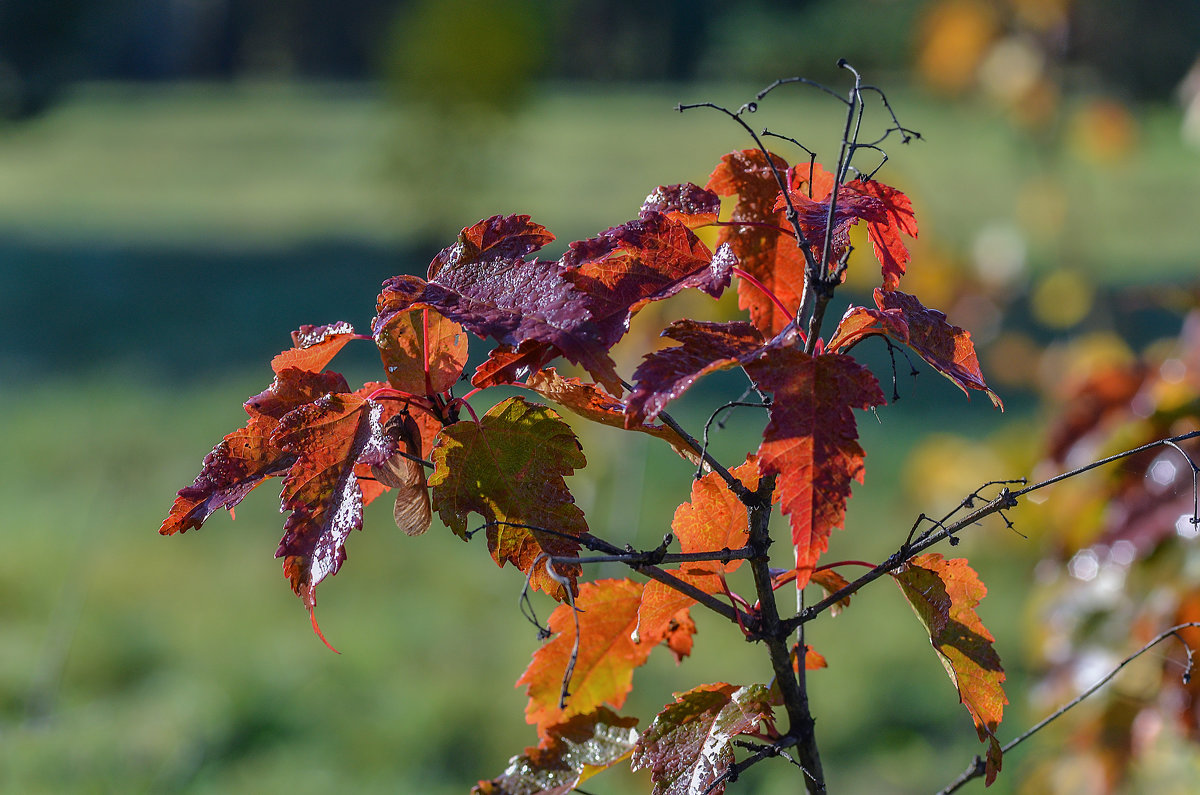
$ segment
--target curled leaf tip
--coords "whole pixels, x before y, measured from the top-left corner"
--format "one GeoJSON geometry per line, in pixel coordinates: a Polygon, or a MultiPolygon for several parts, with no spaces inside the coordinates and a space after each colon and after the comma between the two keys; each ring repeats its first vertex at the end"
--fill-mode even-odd
{"type": "Polygon", "coordinates": [[[315,616],[315,608],[311,606],[307,609],[310,615],[311,624],[314,632],[324,645],[330,650],[336,654],[340,654],[340,651],[333,647],[325,637],[322,632],[315,616]]]}

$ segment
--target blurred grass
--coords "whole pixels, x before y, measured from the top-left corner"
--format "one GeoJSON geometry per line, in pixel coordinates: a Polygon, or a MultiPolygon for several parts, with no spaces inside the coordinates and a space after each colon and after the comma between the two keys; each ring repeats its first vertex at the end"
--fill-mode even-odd
{"type": "MultiPolygon", "coordinates": [[[[477,778],[494,775],[534,737],[522,720],[523,694],[511,687],[537,643],[515,604],[521,578],[490,563],[482,542],[465,546],[439,526],[417,540],[400,536],[382,503],[368,508],[367,530],[351,539],[346,568],[321,588],[318,616],[339,657],[320,646],[273,558],[282,522],[270,486],[250,496],[233,523],[223,514],[183,538],[162,539],[154,532],[175,490],[193,480],[204,452],[244,419],[238,404],[264,386],[265,363],[251,373],[196,367],[185,377],[86,344],[90,329],[77,327],[76,368],[0,387],[0,487],[7,554],[0,559],[0,734],[0,792],[464,792],[477,778]]],[[[402,170],[406,148],[425,146],[418,122],[359,89],[255,86],[137,89],[95,85],[42,120],[0,131],[0,230],[13,237],[78,248],[110,246],[86,285],[64,283],[113,316],[110,322],[145,324],[191,311],[220,326],[226,313],[280,342],[291,326],[267,327],[261,312],[273,293],[193,305],[189,295],[136,295],[142,315],[112,301],[106,278],[124,247],[236,251],[239,257],[211,278],[254,270],[254,254],[338,238],[386,247],[419,244],[449,204],[460,225],[494,213],[527,212],[569,241],[628,218],[652,186],[705,178],[721,153],[746,144],[736,127],[714,113],[675,114],[674,102],[712,99],[737,106],[752,91],[726,87],[582,93],[551,89],[482,144],[490,169],[453,196],[429,196],[402,170]]],[[[966,248],[982,224],[1019,222],[1021,185],[1050,168],[1086,234],[1071,236],[1069,252],[1110,283],[1168,278],[1195,265],[1193,154],[1178,145],[1173,112],[1147,109],[1138,154],[1107,172],[1063,157],[1039,162],[1031,146],[978,108],[948,108],[902,90],[892,97],[903,118],[929,140],[895,152],[889,173],[914,196],[925,234],[966,248]]],[[[813,673],[813,697],[832,787],[839,791],[927,792],[952,779],[981,746],[909,607],[883,583],[865,593],[840,618],[813,626],[810,640],[832,667],[813,673]]],[[[879,416],[859,415],[869,471],[851,503],[848,530],[835,535],[829,559],[884,557],[923,508],[902,500],[908,451],[932,432],[956,430],[977,437],[1028,420],[1020,405],[1003,418],[928,374],[917,392],[879,416]]],[[[663,447],[606,430],[581,430],[592,467],[570,483],[593,526],[620,542],[656,545],[689,485],[689,468],[663,447]]],[[[980,610],[1010,673],[1009,735],[1025,725],[1020,606],[1029,560],[999,525],[977,532],[953,552],[970,557],[992,590],[980,610]]],[[[663,654],[638,673],[628,712],[648,719],[675,692],[705,681],[761,682],[770,676],[760,652],[703,615],[696,656],[678,668],[663,654]]],[[[778,98],[763,122],[827,143],[838,133],[834,104],[796,91],[778,98]]],[[[732,461],[754,446],[763,419],[747,411],[716,437],[717,452],[732,461]]],[[[796,771],[780,763],[752,770],[740,792],[795,792],[796,771]]],[[[363,274],[362,257],[338,254],[329,269],[344,285],[360,279],[364,317],[379,279],[363,274]]],[[[680,405],[679,417],[695,429],[719,398],[719,376],[680,405]]],[[[17,260],[0,258],[18,302],[37,275],[17,260]]],[[[163,262],[159,282],[204,266],[202,258],[163,262]]],[[[1062,241],[1033,254],[1035,267],[1055,268],[1062,241]]],[[[618,775],[595,780],[590,792],[633,789],[618,775]]],[[[192,345],[234,345],[200,326],[192,345]]],[[[334,300],[316,280],[301,286],[318,300],[334,300]]],[[[613,566],[595,576],[625,576],[613,566]]]]}
{"type": "MultiPolygon", "coordinates": [[[[249,496],[232,523],[222,512],[200,531],[169,539],[154,534],[174,490],[193,478],[202,453],[242,419],[238,403],[262,384],[224,379],[178,391],[120,381],[54,382],[0,398],[8,454],[0,460],[0,499],[8,507],[0,589],[6,640],[0,647],[0,789],[7,792],[325,792],[334,787],[357,792],[464,792],[477,777],[498,774],[508,757],[534,738],[522,719],[523,695],[511,686],[538,644],[516,609],[521,577],[511,570],[497,571],[480,542],[466,546],[439,525],[417,540],[404,537],[391,524],[386,504],[370,506],[365,531],[351,538],[347,566],[321,588],[318,616],[341,656],[332,655],[315,639],[272,554],[281,531],[274,483],[249,496]]],[[[812,630],[811,641],[830,660],[830,670],[814,672],[814,697],[832,780],[840,791],[855,791],[883,780],[892,791],[924,791],[954,775],[977,749],[972,728],[908,607],[886,585],[860,597],[844,615],[812,630]]],[[[638,438],[629,449],[616,431],[580,429],[594,467],[571,483],[594,525],[619,542],[654,544],[689,486],[689,467],[662,445],[638,438]]],[[[861,420],[872,467],[852,506],[852,526],[835,540],[833,554],[882,555],[908,523],[878,520],[895,514],[896,483],[889,475],[910,443],[930,427],[979,421],[966,411],[922,416],[861,420]]],[[[705,681],[766,681],[771,675],[759,650],[703,615],[695,656],[677,669],[664,652],[639,673],[627,712],[648,719],[675,692],[705,681]]],[[[732,460],[754,443],[762,417],[739,415],[716,439],[717,451],[732,460]]],[[[983,615],[1006,651],[1020,648],[1011,610],[985,603],[983,615]]],[[[749,792],[794,791],[793,770],[782,764],[749,777],[749,792]]],[[[999,603],[1013,605],[1018,577],[986,575],[999,603]]],[[[679,415],[694,427],[712,394],[702,392],[679,415]]],[[[591,791],[615,792],[620,775],[591,791]]],[[[614,566],[594,576],[624,576],[614,566]]]]}
{"type": "MultiPolygon", "coordinates": [[[[421,112],[391,105],[363,87],[242,84],[153,88],[106,85],[82,86],[72,100],[32,123],[0,131],[0,229],[19,236],[250,248],[333,238],[406,245],[425,233],[444,241],[470,222],[497,213],[528,212],[565,240],[582,238],[628,218],[655,184],[706,179],[721,153],[749,145],[743,133],[725,117],[706,109],[677,114],[675,103],[711,100],[737,107],[759,87],[705,86],[594,90],[548,88],[513,118],[483,118],[454,142],[471,151],[448,149],[441,140],[454,129],[435,126],[421,112]],[[437,173],[462,171],[461,182],[438,182],[437,173]]],[[[1032,267],[1041,270],[1082,264],[1095,276],[1117,284],[1165,278],[1196,265],[1193,195],[1200,186],[1200,153],[1182,144],[1177,110],[1157,107],[1135,108],[1140,143],[1122,161],[1096,164],[1017,132],[983,103],[946,104],[898,87],[890,96],[903,122],[926,138],[907,147],[894,142],[883,177],[912,195],[924,232],[966,251],[982,226],[1010,225],[1030,232],[1032,267]],[[1049,239],[1038,239],[1048,214],[1061,214],[1049,239]],[[1056,192],[1049,200],[1037,193],[1037,179],[1052,181],[1056,192]],[[1154,241],[1154,257],[1146,257],[1147,241],[1154,241]]],[[[790,87],[764,100],[754,122],[798,137],[832,162],[841,122],[837,103],[822,94],[790,87]]]]}

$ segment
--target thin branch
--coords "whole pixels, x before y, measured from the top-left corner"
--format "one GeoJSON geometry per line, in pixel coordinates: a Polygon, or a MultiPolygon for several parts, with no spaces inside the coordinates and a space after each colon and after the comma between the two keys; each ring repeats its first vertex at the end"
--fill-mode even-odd
{"type": "Polygon", "coordinates": [[[1180,442],[1200,437],[1200,430],[1187,433],[1149,443],[1084,465],[1015,491],[1003,488],[998,496],[950,524],[934,523],[941,529],[926,533],[912,543],[906,542],[899,550],[877,567],[783,623],[790,631],[810,621],[826,610],[880,577],[891,573],[905,564],[914,556],[953,536],[961,530],[991,515],[1015,506],[1018,498],[1110,463],[1118,461],[1158,447],[1175,446],[1180,442]]]}
{"type": "MultiPolygon", "coordinates": [[[[1194,649],[1177,633],[1183,629],[1200,627],[1200,622],[1185,622],[1172,627],[1164,631],[1135,652],[1125,658],[1102,678],[1038,723],[1003,746],[1001,750],[1003,756],[1092,695],[1115,676],[1131,662],[1170,637],[1174,637],[1182,643],[1188,655],[1188,663],[1182,679],[1186,685],[1192,673],[1194,649]]],[[[966,770],[948,786],[940,791],[938,795],[949,795],[973,779],[984,775],[986,767],[985,761],[976,756],[966,770]]]]}
{"type": "Polygon", "coordinates": [[[813,778],[804,767],[784,753],[786,749],[795,745],[795,738],[786,736],[771,744],[759,745],[747,743],[738,743],[743,747],[755,750],[755,753],[745,759],[730,766],[703,791],[702,795],[706,795],[724,788],[724,785],[735,782],[745,771],[762,761],[766,759],[782,755],[802,770],[806,777],[813,781],[813,778]]]}

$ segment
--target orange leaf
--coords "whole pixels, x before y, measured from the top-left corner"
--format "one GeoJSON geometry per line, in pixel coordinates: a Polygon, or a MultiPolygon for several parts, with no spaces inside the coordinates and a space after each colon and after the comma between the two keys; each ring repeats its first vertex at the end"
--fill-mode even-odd
{"type": "Polygon", "coordinates": [[[304,325],[292,332],[293,348],[283,352],[274,357],[271,363],[272,370],[278,374],[289,368],[294,368],[315,373],[320,372],[348,342],[355,338],[355,330],[349,323],[340,322],[332,324],[319,326],[304,325]]]}
{"type": "Polygon", "coordinates": [[[988,742],[986,784],[992,784],[1001,766],[1000,744],[994,735],[1003,717],[1004,705],[1008,703],[1002,685],[1006,677],[993,645],[994,638],[983,625],[974,609],[986,593],[986,588],[965,559],[946,560],[939,554],[931,553],[915,557],[893,575],[902,592],[929,633],[931,642],[974,722],[981,742],[988,742]]]}
{"type": "Polygon", "coordinates": [[[843,527],[846,503],[854,480],[862,482],[865,453],[857,441],[857,426],[851,409],[867,409],[886,402],[874,376],[850,357],[839,354],[808,355],[794,348],[767,349],[763,357],[745,367],[758,387],[773,393],[773,401],[758,458],[763,473],[778,475],[778,489],[784,513],[789,516],[796,553],[797,588],[805,588],[820,556],[826,551],[832,529],[843,527]]]}
{"type": "Polygon", "coordinates": [[[395,389],[417,395],[431,395],[445,392],[459,380],[468,357],[468,337],[461,325],[422,305],[408,305],[401,293],[383,292],[378,300],[378,315],[373,326],[375,339],[389,382],[395,389]],[[399,309],[393,308],[390,304],[404,307],[399,309]]]}
{"type": "MultiPolygon", "coordinates": [[[[725,155],[710,177],[706,187],[721,196],[737,195],[737,202],[729,221],[774,225],[777,229],[761,226],[726,226],[721,228],[719,243],[728,243],[740,262],[740,267],[768,288],[789,308],[798,308],[804,284],[805,261],[790,231],[783,212],[773,209],[780,187],[764,155],[758,149],[749,149],[725,155]]],[[[792,314],[781,310],[755,286],[744,280],[739,280],[739,307],[749,310],[751,322],[769,337],[774,336],[792,320],[792,314]]],[[[788,167],[787,161],[771,154],[773,164],[782,172],[788,167]]]]}
{"type": "Polygon", "coordinates": [[[539,736],[547,739],[549,728],[574,716],[590,712],[605,703],[620,709],[632,685],[632,671],[643,664],[654,647],[653,643],[635,643],[632,638],[643,586],[626,579],[609,579],[586,583],[580,586],[574,609],[568,604],[559,605],[549,618],[549,629],[557,636],[534,653],[533,659],[516,684],[525,685],[529,700],[526,710],[527,721],[537,726],[539,736]],[[563,682],[576,640],[576,617],[579,625],[579,649],[569,685],[569,693],[565,707],[559,705],[563,682]]]}
{"type": "MultiPolygon", "coordinates": [[[[692,499],[677,509],[671,527],[683,553],[715,552],[724,549],[738,549],[746,545],[748,527],[746,509],[717,473],[711,473],[692,483],[692,499]]],[[[656,643],[668,632],[672,622],[677,620],[677,614],[695,604],[694,599],[663,583],[653,580],[645,584],[638,616],[637,637],[644,642],[656,643]]],[[[721,573],[734,571],[743,561],[738,559],[725,564],[715,561],[686,563],[668,572],[708,593],[722,591],[721,573]]],[[[752,458],[730,472],[751,490],[758,488],[759,474],[756,461],[752,458]]]]}
{"type": "MultiPolygon", "coordinates": [[[[615,428],[626,429],[625,406],[597,384],[583,382],[580,378],[560,376],[553,367],[532,373],[526,380],[525,386],[580,416],[592,421],[615,428]]],[[[692,448],[676,432],[666,426],[649,423],[631,424],[628,429],[645,433],[667,442],[684,458],[695,463],[699,460],[692,448]]]]}

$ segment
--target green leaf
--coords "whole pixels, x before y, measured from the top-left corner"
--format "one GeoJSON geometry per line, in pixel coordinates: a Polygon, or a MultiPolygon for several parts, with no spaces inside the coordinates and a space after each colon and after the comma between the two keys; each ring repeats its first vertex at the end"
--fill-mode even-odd
{"type": "MultiPolygon", "coordinates": [[[[446,525],[465,539],[468,535],[468,514],[476,513],[486,521],[489,550],[499,566],[508,561],[530,576],[532,586],[562,600],[567,596],[563,585],[539,565],[531,572],[541,555],[576,557],[580,545],[572,539],[587,531],[586,522],[563,478],[587,463],[572,429],[551,409],[514,396],[492,408],[478,421],[461,421],[443,429],[431,454],[435,469],[429,479],[435,508],[446,525]]],[[[573,585],[581,571],[577,565],[555,565],[557,573],[573,585]]]]}

